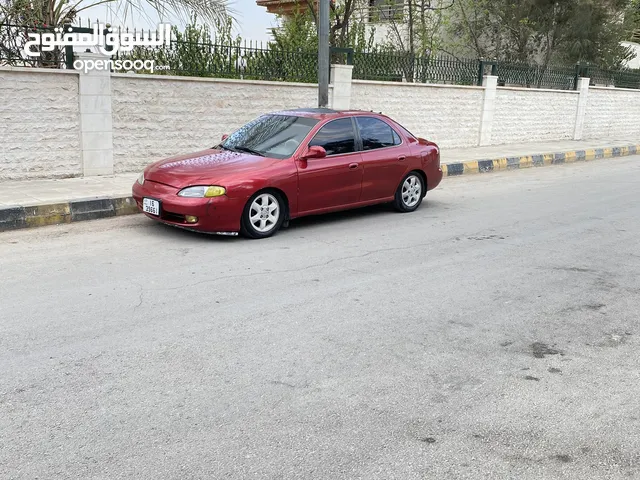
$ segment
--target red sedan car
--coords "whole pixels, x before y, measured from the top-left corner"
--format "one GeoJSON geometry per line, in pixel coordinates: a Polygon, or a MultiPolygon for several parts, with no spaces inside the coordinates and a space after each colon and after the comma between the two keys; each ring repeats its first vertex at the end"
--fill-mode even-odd
{"type": "Polygon", "coordinates": [[[410,212],[417,209],[428,191],[438,186],[443,176],[438,145],[414,136],[400,125],[384,115],[360,111],[337,111],[326,109],[301,109],[265,114],[245,125],[211,149],[158,161],[147,167],[132,187],[133,196],[140,210],[152,219],[175,226],[203,232],[235,235],[239,232],[250,238],[268,238],[294,218],[382,203],[392,203],[399,212],[410,212]]]}

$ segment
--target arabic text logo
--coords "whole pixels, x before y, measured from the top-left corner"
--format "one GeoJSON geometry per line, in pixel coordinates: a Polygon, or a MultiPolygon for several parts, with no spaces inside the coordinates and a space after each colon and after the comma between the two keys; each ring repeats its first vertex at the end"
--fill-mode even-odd
{"type": "Polygon", "coordinates": [[[73,32],[73,27],[68,27],[65,34],[65,29],[61,27],[55,28],[53,33],[38,33],[32,32],[28,33],[29,41],[25,42],[24,51],[27,56],[34,57],[40,57],[42,52],[52,51],[57,47],[75,46],[82,47],[97,47],[102,54],[111,55],[117,52],[131,52],[135,46],[170,46],[171,38],[171,24],[160,24],[156,32],[150,32],[146,35],[138,31],[134,32],[114,32],[111,27],[105,29],[105,25],[96,23],[93,27],[93,33],[81,33],[73,32]],[[37,51],[31,50],[32,46],[41,48],[37,51]]]}

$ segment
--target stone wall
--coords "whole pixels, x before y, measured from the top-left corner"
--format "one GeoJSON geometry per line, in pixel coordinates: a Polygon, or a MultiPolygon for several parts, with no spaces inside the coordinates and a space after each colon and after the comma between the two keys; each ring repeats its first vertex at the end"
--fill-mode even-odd
{"type": "MultiPolygon", "coordinates": [[[[139,171],[150,162],[173,155],[211,147],[224,135],[266,111],[317,106],[317,86],[312,84],[175,77],[148,75],[71,72],[24,68],[0,67],[0,180],[36,179],[139,171]]],[[[495,77],[487,77],[486,87],[412,84],[393,82],[350,81],[348,75],[331,87],[329,98],[344,108],[381,112],[395,119],[415,134],[436,142],[443,148],[575,139],[605,139],[637,142],[640,138],[640,91],[589,86],[585,78],[579,91],[541,90],[496,86],[495,77]]]]}
{"type": "Polygon", "coordinates": [[[235,80],[201,79],[118,74],[112,76],[112,92],[114,167],[116,172],[138,171],[152,161],[181,153],[209,148],[219,142],[223,134],[228,134],[263,113],[276,110],[313,106],[317,105],[317,89],[315,85],[274,82],[260,82],[235,80]]]}
{"type": "Polygon", "coordinates": [[[43,178],[59,178],[77,176],[82,174],[79,126],[79,101],[78,74],[74,72],[27,69],[0,69],[0,180],[43,178]]]}
{"type": "Polygon", "coordinates": [[[369,111],[381,112],[395,119],[413,134],[434,141],[444,148],[475,146],[478,142],[484,90],[482,87],[458,87],[386,82],[353,81],[351,96],[351,108],[369,111]]]}
{"type": "Polygon", "coordinates": [[[577,91],[568,91],[538,90],[506,87],[498,87],[496,97],[491,139],[491,144],[502,144],[560,140],[569,140],[573,138],[579,96],[577,91]]]}
{"type": "Polygon", "coordinates": [[[640,136],[640,91],[611,88],[590,87],[587,97],[584,130],[584,138],[596,137],[617,139],[634,140],[640,136]]]}

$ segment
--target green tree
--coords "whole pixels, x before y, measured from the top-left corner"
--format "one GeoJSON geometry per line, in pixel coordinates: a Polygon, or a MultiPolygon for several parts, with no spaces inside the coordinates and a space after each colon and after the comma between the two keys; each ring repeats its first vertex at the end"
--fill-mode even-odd
{"type": "MultiPolygon", "coordinates": [[[[73,23],[81,12],[101,4],[113,4],[118,6],[120,11],[125,12],[140,9],[140,3],[136,0],[4,0],[2,9],[5,22],[19,24],[56,26],[73,23]]],[[[144,0],[151,6],[163,17],[170,13],[174,13],[184,18],[188,18],[194,14],[210,22],[219,21],[224,21],[232,12],[227,0],[144,0]]]]}
{"type": "Polygon", "coordinates": [[[399,2],[395,0],[388,0],[372,8],[372,21],[384,21],[388,27],[387,37],[381,47],[388,52],[407,53],[414,55],[423,55],[439,51],[443,45],[441,34],[447,18],[445,12],[453,6],[454,1],[433,3],[433,0],[403,0],[399,2]]]}
{"type": "Polygon", "coordinates": [[[307,50],[312,51],[317,50],[318,42],[317,28],[315,23],[315,19],[310,10],[302,10],[296,12],[290,17],[279,16],[278,19],[281,27],[272,29],[273,42],[275,46],[286,51],[307,50]]]}
{"type": "Polygon", "coordinates": [[[213,28],[198,23],[197,15],[193,14],[190,22],[183,31],[178,30],[175,26],[171,29],[173,38],[170,47],[149,47],[137,46],[130,52],[118,58],[122,60],[153,60],[157,66],[168,66],[169,70],[162,70],[153,73],[176,75],[211,77],[235,77],[240,56],[241,37],[232,35],[232,21],[229,17],[225,21],[217,20],[213,22],[213,28]]]}
{"type": "Polygon", "coordinates": [[[516,3],[511,0],[457,0],[449,18],[449,36],[458,40],[451,43],[450,48],[456,52],[470,53],[478,57],[516,62],[538,63],[545,67],[554,62],[570,63],[581,62],[599,63],[611,67],[619,65],[630,53],[619,44],[629,35],[629,22],[623,21],[623,15],[630,8],[631,0],[524,0],[516,3]]]}
{"type": "Polygon", "coordinates": [[[640,42],[640,0],[633,0],[630,4],[624,19],[627,29],[629,33],[627,38],[631,41],[636,42],[640,42]]]}
{"type": "MultiPolygon", "coordinates": [[[[14,25],[0,29],[0,63],[19,64],[27,63],[21,54],[31,29],[48,29],[74,23],[80,13],[97,5],[106,4],[117,4],[122,11],[140,8],[140,3],[135,0],[0,0],[0,23],[14,25]]],[[[227,22],[231,17],[227,0],[144,0],[149,4],[163,17],[170,12],[183,16],[187,14],[200,16],[206,21],[216,24],[227,22]]],[[[44,52],[29,63],[39,66],[60,68],[63,50],[57,47],[52,52],[44,52]]]]}
{"type": "MultiPolygon", "coordinates": [[[[374,48],[374,40],[375,28],[367,29],[365,23],[355,13],[362,0],[347,0],[339,3],[330,1],[330,45],[336,47],[349,47],[358,52],[374,48]]],[[[306,0],[305,7],[289,16],[279,15],[280,27],[272,30],[275,45],[285,49],[317,50],[317,14],[313,2],[306,0]]]]}

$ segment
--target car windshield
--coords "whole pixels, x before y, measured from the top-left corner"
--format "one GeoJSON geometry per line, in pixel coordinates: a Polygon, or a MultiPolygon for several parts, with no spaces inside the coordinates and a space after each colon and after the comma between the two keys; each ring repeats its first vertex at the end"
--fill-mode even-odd
{"type": "Polygon", "coordinates": [[[291,156],[318,121],[312,118],[285,115],[271,114],[262,116],[248,123],[233,133],[219,145],[223,148],[234,151],[241,151],[263,156],[283,159],[291,156]]]}

